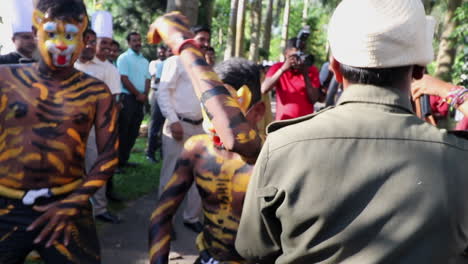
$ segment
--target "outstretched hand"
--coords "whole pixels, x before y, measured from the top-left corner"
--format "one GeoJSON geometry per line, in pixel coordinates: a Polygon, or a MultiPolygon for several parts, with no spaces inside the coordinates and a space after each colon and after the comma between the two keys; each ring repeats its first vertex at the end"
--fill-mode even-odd
{"type": "Polygon", "coordinates": [[[73,223],[72,219],[78,215],[80,211],[80,204],[75,202],[73,203],[61,201],[57,201],[47,205],[41,206],[34,206],[33,209],[40,212],[44,212],[41,216],[34,221],[27,229],[29,231],[42,227],[42,230],[33,242],[37,244],[49,238],[46,244],[46,247],[50,247],[57,240],[61,237],[63,237],[63,242],[66,247],[69,244],[71,236],[73,223]]]}
{"type": "Polygon", "coordinates": [[[188,19],[183,15],[179,12],[175,11],[164,15],[156,19],[150,26],[147,36],[148,42],[151,44],[157,44],[163,40],[172,50],[176,54],[180,46],[184,40],[193,38],[194,34],[190,31],[188,19]]]}
{"type": "Polygon", "coordinates": [[[422,79],[413,81],[411,86],[411,90],[412,96],[415,101],[417,99],[424,94],[438,96],[445,98],[450,90],[454,86],[450,84],[429,75],[425,74],[422,79]]]}

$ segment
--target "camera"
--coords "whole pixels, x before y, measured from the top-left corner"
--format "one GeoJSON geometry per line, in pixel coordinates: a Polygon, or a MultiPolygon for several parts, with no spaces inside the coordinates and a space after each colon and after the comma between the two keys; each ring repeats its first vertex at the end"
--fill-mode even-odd
{"type": "Polygon", "coordinates": [[[295,47],[298,51],[296,53],[297,58],[298,56],[299,63],[303,64],[307,67],[312,66],[314,62],[314,58],[311,54],[307,54],[304,52],[307,40],[310,35],[310,27],[306,24],[298,33],[296,43],[295,42],[295,47]]]}

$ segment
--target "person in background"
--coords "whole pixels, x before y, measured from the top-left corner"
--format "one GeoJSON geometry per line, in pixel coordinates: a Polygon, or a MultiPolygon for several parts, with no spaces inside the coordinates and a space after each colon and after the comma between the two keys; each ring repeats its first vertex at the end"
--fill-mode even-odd
{"type": "Polygon", "coordinates": [[[13,20],[11,24],[13,34],[12,39],[16,50],[8,54],[0,56],[0,64],[8,64],[31,63],[35,62],[33,56],[37,48],[36,41],[32,29],[32,14],[33,8],[31,0],[7,0],[5,3],[11,5],[13,14],[12,17],[13,20]]]}
{"type": "Polygon", "coordinates": [[[300,117],[314,112],[314,104],[319,98],[320,93],[319,88],[320,88],[319,73],[316,67],[312,65],[306,65],[297,54],[298,50],[296,47],[297,38],[292,38],[288,40],[284,53],[286,59],[285,62],[279,62],[270,67],[262,84],[262,93],[266,93],[273,89],[276,91],[276,120],[282,120],[300,117]]]}
{"type": "MultiPolygon", "coordinates": [[[[174,171],[178,157],[182,150],[186,140],[192,136],[199,134],[205,134],[202,125],[203,119],[199,100],[196,96],[190,77],[181,62],[179,56],[172,56],[165,61],[160,83],[159,90],[158,103],[162,112],[166,119],[163,129],[162,143],[163,153],[163,162],[161,170],[159,188],[159,194],[161,194],[164,186],[170,181],[174,171]]],[[[199,233],[202,229],[202,225],[199,220],[199,216],[201,209],[201,203],[199,195],[195,185],[192,186],[188,194],[187,203],[184,212],[184,225],[193,231],[199,233]]],[[[200,46],[203,51],[209,47],[211,30],[205,26],[194,26],[191,31],[196,35],[193,39],[195,43],[200,46]]],[[[199,62],[207,64],[204,60],[199,62]]]]}
{"type": "Polygon", "coordinates": [[[119,56],[117,60],[117,67],[121,76],[122,88],[121,100],[122,106],[119,117],[119,168],[132,167],[136,167],[137,163],[129,163],[130,154],[138,136],[141,123],[143,119],[144,111],[144,107],[148,100],[148,95],[150,87],[150,81],[151,77],[148,71],[149,65],[148,61],[141,53],[142,44],[140,33],[132,32],[127,35],[127,41],[129,46],[128,50],[119,56]]]}
{"type": "Polygon", "coordinates": [[[152,163],[156,163],[159,161],[155,155],[157,148],[161,148],[161,137],[160,132],[165,119],[161,112],[160,108],[157,101],[158,89],[160,80],[162,73],[164,62],[166,60],[167,48],[166,46],[161,45],[157,47],[157,59],[150,62],[149,68],[149,72],[151,76],[151,90],[149,100],[151,107],[151,116],[149,124],[148,135],[148,139],[146,153],[146,159],[152,163]]]}
{"type": "Polygon", "coordinates": [[[210,47],[207,48],[205,52],[205,58],[206,62],[211,66],[215,66],[214,65],[216,62],[216,56],[214,48],[210,46],[210,47]]]}
{"type": "Polygon", "coordinates": [[[112,42],[110,52],[108,58],[108,59],[113,65],[117,67],[116,63],[118,58],[120,54],[120,45],[116,40],[112,40],[112,42]]]}

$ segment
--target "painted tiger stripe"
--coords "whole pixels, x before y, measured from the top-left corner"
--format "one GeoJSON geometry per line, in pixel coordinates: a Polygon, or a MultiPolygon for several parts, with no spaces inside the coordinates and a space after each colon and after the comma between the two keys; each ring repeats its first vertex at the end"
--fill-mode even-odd
{"type": "Polygon", "coordinates": [[[48,95],[48,89],[44,84],[37,82],[32,84],[33,87],[39,89],[40,93],[39,98],[44,101],[45,100],[47,99],[48,95]]]}
{"type": "Polygon", "coordinates": [[[79,95],[79,96],[67,98],[65,100],[68,102],[72,102],[80,100],[80,103],[89,103],[97,100],[102,98],[106,98],[111,96],[111,94],[104,90],[99,90],[101,91],[85,91],[87,92],[79,95]],[[85,99],[87,100],[82,100],[85,99]]]}
{"type": "MultiPolygon", "coordinates": [[[[16,189],[18,189],[22,187],[22,183],[21,180],[24,176],[24,173],[22,172],[14,174],[9,173],[8,178],[1,178],[0,180],[1,184],[0,187],[4,186],[16,189]],[[12,178],[19,176],[20,176],[20,178],[12,178]]],[[[5,192],[5,190],[1,190],[1,193],[5,192]]],[[[7,192],[9,191],[7,190],[6,190],[7,192]]],[[[1,187],[0,189],[2,189],[1,187]]]]}
{"type": "Polygon", "coordinates": [[[150,218],[152,222],[155,218],[157,217],[155,216],[161,216],[161,213],[167,209],[168,208],[174,205],[174,200],[169,200],[163,204],[157,207],[157,208],[152,214],[150,218]]]}
{"type": "Polygon", "coordinates": [[[95,79],[92,79],[90,78],[83,81],[79,81],[71,85],[67,85],[66,87],[62,87],[63,89],[63,90],[56,93],[54,97],[57,99],[59,98],[63,98],[66,94],[73,92],[76,90],[86,86],[94,82],[96,83],[95,79]]]}
{"type": "MultiPolygon", "coordinates": [[[[9,205],[5,208],[4,209],[0,209],[0,216],[5,215],[9,213],[10,213],[10,211],[14,209],[14,206],[10,204],[11,205],[9,205]]],[[[1,238],[0,240],[1,242],[1,238]]]]}
{"type": "Polygon", "coordinates": [[[169,234],[164,237],[157,243],[152,246],[150,250],[150,258],[154,258],[152,257],[156,254],[155,253],[161,250],[162,246],[167,246],[170,241],[170,236],[169,234]]]}
{"type": "Polygon", "coordinates": [[[54,246],[57,250],[61,254],[66,257],[69,261],[72,261],[74,259],[73,256],[69,250],[63,245],[57,242],[54,242],[54,246]]]}
{"type": "Polygon", "coordinates": [[[83,186],[84,187],[99,187],[103,186],[106,182],[105,180],[89,180],[91,181],[87,181],[83,186]]]}
{"type": "Polygon", "coordinates": [[[10,70],[14,77],[16,77],[16,79],[20,82],[21,82],[22,85],[26,87],[30,87],[30,83],[29,83],[21,77],[21,76],[18,72],[18,68],[14,67],[11,67],[10,70]]]}
{"type": "Polygon", "coordinates": [[[40,161],[41,159],[41,155],[38,153],[30,153],[25,156],[20,158],[20,161],[23,163],[27,163],[33,161],[40,161]]]}
{"type": "Polygon", "coordinates": [[[68,169],[71,175],[76,176],[81,176],[85,173],[84,172],[82,168],[70,167],[68,169]]]}
{"type": "Polygon", "coordinates": [[[62,151],[65,153],[66,157],[68,160],[72,160],[73,154],[72,155],[72,150],[65,144],[61,142],[53,140],[48,140],[47,142],[46,140],[46,144],[54,148],[62,151]]]}
{"type": "Polygon", "coordinates": [[[84,157],[85,155],[85,146],[83,145],[79,146],[78,145],[75,149],[77,153],[81,155],[81,157],[84,157]]]}
{"type": "Polygon", "coordinates": [[[0,151],[3,151],[4,150],[6,145],[6,141],[2,141],[0,144],[0,151]]]}
{"type": "Polygon", "coordinates": [[[23,147],[21,145],[21,147],[10,149],[9,149],[5,151],[0,154],[0,162],[13,158],[15,158],[23,151],[23,147]]]}
{"type": "Polygon", "coordinates": [[[15,226],[12,230],[4,235],[0,238],[0,242],[4,241],[5,240],[9,237],[16,231],[18,230],[18,226],[15,226]]]}
{"type": "Polygon", "coordinates": [[[107,92],[100,86],[93,86],[92,88],[82,89],[79,91],[77,91],[70,93],[64,95],[65,98],[74,98],[83,95],[84,93],[91,92],[107,92]]]}
{"type": "Polygon", "coordinates": [[[80,144],[81,144],[82,146],[83,142],[79,134],[76,130],[72,128],[68,128],[67,130],[67,134],[80,144]]]}
{"type": "Polygon", "coordinates": [[[101,172],[106,170],[118,164],[118,158],[114,158],[114,159],[108,162],[107,162],[100,167],[100,170],[101,172]]]}
{"type": "Polygon", "coordinates": [[[47,158],[50,163],[62,174],[65,172],[65,166],[63,162],[55,155],[51,153],[47,153],[47,158]]]}
{"type": "Polygon", "coordinates": [[[77,72],[73,74],[67,79],[61,82],[60,81],[60,85],[66,85],[70,83],[74,80],[78,78],[77,77],[81,76],[83,73],[79,71],[77,71],[77,72]]]}
{"type": "Polygon", "coordinates": [[[221,82],[217,74],[211,71],[206,71],[208,72],[203,72],[199,75],[201,75],[201,79],[209,80],[214,81],[221,82]]]}
{"type": "Polygon", "coordinates": [[[112,120],[111,124],[108,129],[109,132],[113,132],[115,130],[117,123],[117,111],[113,111],[112,116],[112,120]]]}
{"type": "Polygon", "coordinates": [[[86,201],[90,198],[89,197],[85,195],[76,195],[70,198],[65,199],[60,202],[63,204],[70,203],[74,203],[86,201]]]}
{"type": "Polygon", "coordinates": [[[18,73],[21,77],[23,79],[28,83],[32,83],[32,81],[25,73],[23,69],[18,69],[17,73],[18,71],[18,73]]]}
{"type": "Polygon", "coordinates": [[[31,80],[32,83],[37,82],[38,78],[37,77],[33,72],[31,67],[23,67],[22,69],[24,74],[31,80]]]}
{"type": "Polygon", "coordinates": [[[111,96],[111,95],[106,93],[102,93],[99,95],[93,95],[88,98],[85,99],[87,100],[80,100],[84,98],[76,99],[68,99],[67,102],[69,102],[71,106],[81,107],[84,105],[88,104],[93,101],[98,101],[96,100],[104,99],[111,96]]]}
{"type": "Polygon", "coordinates": [[[1,167],[0,168],[0,174],[6,174],[10,169],[10,167],[8,166],[3,166],[1,167]]]}
{"type": "Polygon", "coordinates": [[[189,30],[187,26],[184,25],[182,21],[178,20],[173,21],[173,20],[168,19],[166,20],[168,24],[173,26],[179,29],[184,32],[188,31],[189,30]]]}
{"type": "Polygon", "coordinates": [[[0,113],[4,111],[7,105],[8,99],[9,98],[5,95],[2,95],[1,99],[0,100],[0,113]]]}

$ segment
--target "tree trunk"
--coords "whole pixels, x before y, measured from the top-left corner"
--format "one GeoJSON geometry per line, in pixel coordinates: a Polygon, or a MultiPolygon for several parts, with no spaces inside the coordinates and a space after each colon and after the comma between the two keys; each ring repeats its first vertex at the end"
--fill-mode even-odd
{"type": "Polygon", "coordinates": [[[252,62],[257,62],[259,57],[259,50],[260,34],[260,30],[262,10],[262,1],[260,0],[253,0],[251,3],[251,39],[249,51],[249,60],[254,61],[252,62]]]}
{"type": "Polygon", "coordinates": [[[452,33],[455,29],[458,23],[454,19],[454,13],[457,8],[462,4],[462,0],[449,0],[447,10],[445,14],[444,23],[444,28],[439,46],[439,48],[436,63],[437,61],[437,66],[435,72],[435,76],[442,79],[446,81],[451,81],[451,72],[453,64],[455,60],[456,51],[455,40],[451,39],[450,37],[452,33]]]}
{"type": "MultiPolygon", "coordinates": [[[[280,48],[281,46],[281,51],[283,51],[285,50],[288,37],[289,18],[290,6],[290,0],[285,0],[285,4],[283,18],[283,22],[281,36],[281,43],[280,48]]],[[[281,60],[284,61],[284,52],[282,52],[280,56],[281,60]]]]}
{"type": "Polygon", "coordinates": [[[309,0],[304,0],[303,10],[302,19],[302,26],[308,25],[307,24],[308,12],[309,0]]]}
{"type": "Polygon", "coordinates": [[[245,13],[247,0],[237,0],[239,1],[237,13],[236,33],[235,50],[235,54],[234,52],[235,57],[241,57],[243,56],[244,46],[244,37],[245,17],[245,13]]]}
{"type": "Polygon", "coordinates": [[[167,5],[166,11],[168,12],[175,11],[179,11],[188,18],[190,26],[196,25],[197,23],[199,7],[199,1],[197,0],[168,0],[167,5]]]}
{"type": "Polygon", "coordinates": [[[422,0],[422,2],[423,2],[426,13],[426,14],[430,15],[434,6],[435,2],[435,0],[422,0]]]}
{"type": "Polygon", "coordinates": [[[234,56],[236,44],[235,39],[236,41],[236,32],[237,16],[238,0],[231,0],[230,17],[229,23],[228,36],[226,44],[226,51],[225,49],[224,59],[226,60],[234,56]]]}
{"type": "Polygon", "coordinates": [[[265,59],[268,60],[269,56],[269,52],[271,37],[272,24],[273,12],[273,0],[269,0],[268,3],[266,12],[266,16],[264,22],[265,27],[264,25],[263,37],[261,42],[261,46],[262,48],[266,53],[265,59]]]}
{"type": "Polygon", "coordinates": [[[212,19],[214,10],[214,4],[215,0],[201,0],[200,8],[198,16],[198,24],[202,25],[206,25],[211,26],[212,19]]]}
{"type": "Polygon", "coordinates": [[[284,0],[275,0],[276,4],[273,6],[277,7],[275,9],[274,16],[272,16],[276,19],[273,22],[275,27],[279,26],[279,24],[282,8],[284,5],[284,0]]]}

